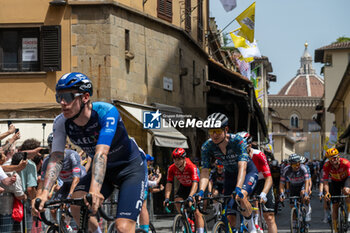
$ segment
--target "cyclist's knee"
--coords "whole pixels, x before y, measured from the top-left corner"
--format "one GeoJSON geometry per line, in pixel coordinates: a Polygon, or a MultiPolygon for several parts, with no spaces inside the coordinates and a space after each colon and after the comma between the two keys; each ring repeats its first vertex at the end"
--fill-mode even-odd
{"type": "Polygon", "coordinates": [[[135,232],[135,221],[134,221],[130,219],[120,218],[115,221],[116,223],[115,225],[117,232],[122,233],[135,232]]]}
{"type": "Polygon", "coordinates": [[[275,223],[275,218],[274,213],[271,212],[267,212],[263,214],[264,216],[264,218],[267,224],[271,224],[275,223]]]}

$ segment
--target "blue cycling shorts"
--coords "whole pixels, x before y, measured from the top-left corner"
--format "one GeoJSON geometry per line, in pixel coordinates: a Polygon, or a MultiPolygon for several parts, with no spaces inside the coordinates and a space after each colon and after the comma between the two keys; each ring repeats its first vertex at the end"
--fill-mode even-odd
{"type": "MultiPolygon", "coordinates": [[[[141,209],[143,203],[145,192],[147,185],[147,164],[140,154],[137,158],[126,164],[125,163],[116,167],[107,167],[105,176],[103,184],[102,183],[101,193],[104,197],[106,199],[111,195],[115,187],[115,185],[119,187],[118,204],[117,209],[116,218],[125,218],[130,219],[136,221],[141,209]]],[[[82,178],[75,189],[75,191],[83,191],[88,192],[90,188],[91,180],[91,168],[85,177],[82,178]]]]}

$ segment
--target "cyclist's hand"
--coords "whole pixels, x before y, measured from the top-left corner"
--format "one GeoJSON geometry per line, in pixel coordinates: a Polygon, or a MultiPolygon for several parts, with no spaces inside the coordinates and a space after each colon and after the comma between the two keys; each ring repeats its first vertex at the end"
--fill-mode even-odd
{"type": "Polygon", "coordinates": [[[210,197],[212,197],[212,192],[208,192],[207,196],[210,197]]]}
{"type": "Polygon", "coordinates": [[[240,187],[236,187],[234,192],[236,193],[235,199],[237,200],[245,198],[244,197],[244,193],[243,195],[242,191],[240,187]]]}
{"type": "Polygon", "coordinates": [[[324,196],[323,192],[320,192],[318,195],[320,200],[322,200],[324,196]]]}
{"type": "Polygon", "coordinates": [[[262,192],[261,192],[259,196],[260,198],[260,203],[266,203],[267,202],[267,198],[266,193],[262,192]]]}
{"type": "Polygon", "coordinates": [[[32,209],[31,207],[31,212],[33,216],[39,217],[39,212],[40,211],[36,210],[35,205],[35,199],[33,199],[32,201],[31,199],[31,203],[32,209]]]}
{"type": "Polygon", "coordinates": [[[169,206],[169,202],[170,202],[168,198],[166,198],[163,203],[164,208],[165,207],[168,207],[169,206]]]}
{"type": "Polygon", "coordinates": [[[349,195],[350,193],[350,188],[346,187],[344,187],[343,190],[344,195],[349,195]]]}
{"type": "Polygon", "coordinates": [[[99,192],[89,192],[90,196],[91,194],[92,200],[92,206],[90,206],[90,204],[86,202],[91,209],[93,214],[96,214],[99,207],[100,207],[104,200],[104,196],[99,192]]]}
{"type": "Polygon", "coordinates": [[[192,203],[194,202],[194,200],[192,196],[188,196],[187,200],[190,207],[191,205],[192,207],[192,203]]]}
{"type": "Polygon", "coordinates": [[[306,201],[310,200],[310,198],[309,194],[305,192],[303,197],[304,201],[306,201]]]}
{"type": "Polygon", "coordinates": [[[35,214],[36,212],[37,216],[41,213],[38,213],[44,211],[44,209],[43,208],[45,203],[48,199],[47,195],[43,194],[42,194],[38,196],[33,200],[32,205],[32,211],[33,209],[35,214]],[[36,208],[36,200],[38,199],[40,200],[40,204],[38,208],[36,208]]]}
{"type": "Polygon", "coordinates": [[[280,195],[280,202],[284,202],[285,198],[285,194],[282,192],[280,195]]]}
{"type": "Polygon", "coordinates": [[[330,193],[328,192],[327,192],[324,197],[324,198],[326,201],[330,201],[331,197],[330,193]]]}
{"type": "Polygon", "coordinates": [[[200,199],[204,196],[204,192],[205,191],[201,190],[199,192],[194,194],[194,196],[196,199],[197,200],[202,200],[200,199]]]}

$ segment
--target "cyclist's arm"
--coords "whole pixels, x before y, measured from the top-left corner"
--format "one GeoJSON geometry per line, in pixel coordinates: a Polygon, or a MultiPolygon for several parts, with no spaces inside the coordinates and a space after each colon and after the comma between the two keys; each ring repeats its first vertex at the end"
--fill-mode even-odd
{"type": "Polygon", "coordinates": [[[246,161],[239,161],[238,164],[238,171],[237,182],[236,187],[242,188],[244,180],[245,180],[246,173],[247,163],[246,161]]]}
{"type": "Polygon", "coordinates": [[[62,152],[57,152],[59,151],[51,153],[47,167],[43,186],[42,190],[42,194],[47,196],[49,193],[52,187],[56,181],[60,172],[61,171],[64,157],[64,153],[62,152]]]}
{"type": "Polygon", "coordinates": [[[284,193],[285,189],[285,183],[281,182],[280,183],[279,188],[279,192],[282,193],[284,193]]]}
{"type": "Polygon", "coordinates": [[[267,194],[272,186],[273,182],[272,176],[269,176],[265,178],[264,189],[263,187],[262,193],[263,191],[266,195],[267,194]]]}
{"type": "Polygon", "coordinates": [[[169,199],[171,194],[172,188],[172,183],[168,182],[166,183],[165,192],[165,199],[169,199]]]}
{"type": "Polygon", "coordinates": [[[211,193],[213,192],[213,181],[211,180],[209,180],[208,185],[208,192],[211,193]]]}
{"type": "Polygon", "coordinates": [[[324,182],[324,191],[325,193],[329,193],[329,184],[328,180],[325,179],[324,182]]]}
{"type": "Polygon", "coordinates": [[[206,188],[208,184],[209,180],[209,169],[207,168],[202,168],[201,170],[200,177],[199,190],[205,191],[206,188]]]}
{"type": "Polygon", "coordinates": [[[80,179],[79,177],[73,177],[73,180],[71,185],[70,190],[68,195],[71,196],[73,194],[74,190],[78,183],[79,183],[80,179]]]}
{"type": "Polygon", "coordinates": [[[109,146],[102,144],[100,144],[96,146],[96,153],[93,159],[92,166],[92,176],[89,193],[100,193],[101,188],[104,180],[106,169],[107,159],[107,155],[109,151],[109,146]]]}
{"type": "Polygon", "coordinates": [[[192,182],[191,190],[189,194],[189,196],[192,196],[197,192],[198,188],[198,182],[192,182]]]}

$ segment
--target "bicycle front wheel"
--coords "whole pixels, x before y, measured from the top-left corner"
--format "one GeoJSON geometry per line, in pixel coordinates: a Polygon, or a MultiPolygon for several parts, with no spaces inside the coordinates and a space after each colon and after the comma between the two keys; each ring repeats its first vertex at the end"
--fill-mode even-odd
{"type": "Polygon", "coordinates": [[[49,226],[45,231],[45,233],[59,233],[59,230],[57,225],[51,225],[53,226],[49,226]]]}
{"type": "Polygon", "coordinates": [[[342,233],[346,232],[346,217],[345,210],[341,204],[338,209],[338,233],[342,233]]]}
{"type": "Polygon", "coordinates": [[[212,229],[212,233],[225,233],[226,231],[226,227],[223,221],[219,221],[215,223],[212,229]]]}
{"type": "Polygon", "coordinates": [[[156,230],[153,224],[150,222],[149,225],[149,232],[154,233],[156,233],[156,230]]]}
{"type": "Polygon", "coordinates": [[[107,233],[117,233],[117,231],[115,229],[115,222],[113,221],[109,226],[107,230],[107,233]]]}
{"type": "Polygon", "coordinates": [[[172,231],[174,233],[190,233],[191,231],[191,230],[187,221],[187,220],[184,219],[181,214],[179,214],[175,216],[173,224],[172,231]]]}
{"type": "Polygon", "coordinates": [[[300,229],[298,225],[299,225],[298,223],[298,219],[297,210],[294,206],[291,210],[290,218],[291,216],[290,223],[290,227],[291,233],[300,233],[300,229]]]}

